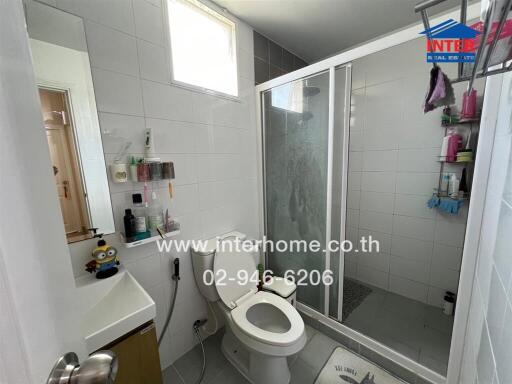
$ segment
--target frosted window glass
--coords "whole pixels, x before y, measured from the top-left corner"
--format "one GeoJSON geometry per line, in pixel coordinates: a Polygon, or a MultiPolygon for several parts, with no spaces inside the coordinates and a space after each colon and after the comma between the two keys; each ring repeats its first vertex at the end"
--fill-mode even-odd
{"type": "Polygon", "coordinates": [[[238,94],[236,46],[236,28],[235,23],[195,0],[168,0],[170,35],[173,71],[173,78],[177,81],[235,96],[238,94]]]}

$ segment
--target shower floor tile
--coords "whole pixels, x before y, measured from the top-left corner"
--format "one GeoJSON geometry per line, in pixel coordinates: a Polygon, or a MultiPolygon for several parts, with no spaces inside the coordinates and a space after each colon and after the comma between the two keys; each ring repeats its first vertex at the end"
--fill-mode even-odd
{"type": "Polygon", "coordinates": [[[375,287],[371,287],[372,291],[358,307],[345,319],[344,324],[394,349],[400,353],[416,361],[441,374],[446,375],[453,323],[453,316],[447,316],[443,314],[441,309],[410,299],[394,293],[385,291],[375,287]]]}

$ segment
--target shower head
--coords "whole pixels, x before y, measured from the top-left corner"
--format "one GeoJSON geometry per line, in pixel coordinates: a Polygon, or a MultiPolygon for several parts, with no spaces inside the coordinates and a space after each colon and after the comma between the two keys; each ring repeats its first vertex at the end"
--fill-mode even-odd
{"type": "Polygon", "coordinates": [[[303,87],[303,93],[304,97],[311,97],[317,95],[319,92],[320,94],[320,89],[317,87],[311,86],[307,86],[307,85],[303,87]]]}
{"type": "Polygon", "coordinates": [[[302,116],[299,122],[306,122],[310,120],[314,117],[314,115],[313,113],[309,111],[306,111],[301,114],[302,116]]]}

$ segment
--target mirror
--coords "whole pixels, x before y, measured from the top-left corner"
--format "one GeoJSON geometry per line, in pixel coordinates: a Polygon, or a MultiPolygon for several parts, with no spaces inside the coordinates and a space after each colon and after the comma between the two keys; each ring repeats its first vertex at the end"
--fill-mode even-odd
{"type": "Polygon", "coordinates": [[[69,243],[86,239],[91,237],[90,228],[97,228],[98,233],[108,234],[115,231],[106,169],[88,53],[83,20],[81,18],[37,2],[29,2],[26,6],[26,16],[37,86],[39,91],[44,127],[46,134],[66,233],[69,243]]]}

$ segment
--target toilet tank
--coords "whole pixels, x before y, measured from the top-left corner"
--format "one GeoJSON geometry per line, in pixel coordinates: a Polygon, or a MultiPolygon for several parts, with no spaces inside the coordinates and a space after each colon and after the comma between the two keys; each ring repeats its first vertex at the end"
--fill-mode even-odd
{"type": "MultiPolygon", "coordinates": [[[[204,243],[200,246],[192,247],[191,252],[194,275],[197,285],[202,295],[211,302],[214,302],[220,299],[215,284],[208,285],[204,283],[203,275],[206,270],[211,270],[213,275],[215,253],[218,239],[216,238],[203,241],[204,243]]],[[[235,236],[245,240],[245,235],[239,232],[231,232],[218,237],[224,238],[235,236]]],[[[211,276],[207,278],[210,280],[211,276]]]]}
{"type": "Polygon", "coordinates": [[[213,302],[217,301],[220,298],[218,294],[215,285],[216,284],[206,285],[203,278],[204,271],[209,270],[213,273],[214,263],[215,249],[209,253],[200,251],[193,249],[191,251],[193,268],[195,280],[198,287],[201,293],[208,301],[213,302]]]}

